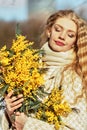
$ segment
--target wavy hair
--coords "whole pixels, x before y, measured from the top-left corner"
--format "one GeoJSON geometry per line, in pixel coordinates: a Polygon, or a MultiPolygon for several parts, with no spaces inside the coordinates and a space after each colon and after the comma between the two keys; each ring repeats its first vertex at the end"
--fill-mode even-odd
{"type": "Polygon", "coordinates": [[[80,76],[82,80],[83,86],[83,92],[85,92],[86,98],[87,100],[87,22],[83,19],[78,16],[74,11],[70,10],[61,10],[53,14],[49,17],[45,26],[43,34],[41,36],[41,44],[43,44],[49,40],[47,34],[47,30],[50,29],[51,29],[51,28],[54,24],[57,19],[59,18],[66,17],[70,19],[76,23],[78,31],[77,29],[77,38],[75,46],[76,56],[77,56],[76,61],[73,66],[75,66],[75,69],[76,71],[80,76]]]}

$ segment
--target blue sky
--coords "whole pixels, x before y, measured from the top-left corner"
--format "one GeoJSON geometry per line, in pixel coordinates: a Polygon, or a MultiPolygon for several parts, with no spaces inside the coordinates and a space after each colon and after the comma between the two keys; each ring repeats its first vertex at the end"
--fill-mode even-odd
{"type": "MultiPolygon", "coordinates": [[[[36,12],[39,8],[40,10],[46,7],[47,9],[47,4],[51,2],[52,2],[52,0],[48,0],[50,1],[48,3],[47,0],[40,0],[42,1],[36,0],[37,1],[33,0],[35,1],[37,6],[35,6],[35,3],[34,5],[35,7],[31,7],[32,3],[31,5],[32,0],[0,0],[0,20],[9,21],[13,20],[18,21],[22,21],[27,20],[27,19],[29,16],[29,7],[33,9],[35,9],[36,12]],[[29,5],[26,3],[29,2],[29,5]]],[[[87,4],[87,0],[77,0],[79,1],[75,0],[54,0],[53,2],[55,5],[55,9],[59,10],[60,9],[74,9],[81,6],[85,1],[87,4]]],[[[49,8],[54,8],[53,5],[49,8]]]]}
{"type": "Polygon", "coordinates": [[[28,10],[27,1],[29,0],[0,0],[0,20],[11,21],[11,20],[22,21],[27,19],[28,15],[28,10]]]}
{"type": "Polygon", "coordinates": [[[68,9],[66,8],[71,9],[76,8],[80,6],[86,2],[87,2],[87,0],[56,0],[56,8],[59,9],[68,9]]]}
{"type": "Polygon", "coordinates": [[[10,8],[6,7],[0,7],[0,20],[11,21],[11,20],[22,21],[27,19],[27,13],[28,15],[27,9],[23,7],[22,8],[18,8],[8,7],[10,8]]]}

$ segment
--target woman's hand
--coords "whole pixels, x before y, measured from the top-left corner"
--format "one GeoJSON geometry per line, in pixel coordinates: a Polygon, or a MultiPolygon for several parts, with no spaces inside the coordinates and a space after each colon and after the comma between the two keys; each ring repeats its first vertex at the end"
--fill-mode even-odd
{"type": "Polygon", "coordinates": [[[19,94],[21,95],[15,96],[11,96],[13,95],[13,91],[12,91],[8,93],[5,98],[6,106],[6,111],[11,121],[11,117],[14,113],[14,111],[20,107],[21,107],[23,100],[23,95],[19,94]]]}
{"type": "Polygon", "coordinates": [[[23,130],[24,125],[28,117],[23,113],[17,112],[15,114],[15,123],[14,123],[16,130],[23,130]]]}

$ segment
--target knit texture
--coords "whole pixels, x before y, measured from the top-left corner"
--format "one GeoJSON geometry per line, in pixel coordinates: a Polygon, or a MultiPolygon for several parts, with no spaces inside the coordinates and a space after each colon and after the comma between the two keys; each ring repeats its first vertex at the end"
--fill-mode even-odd
{"type": "MultiPolygon", "coordinates": [[[[48,72],[47,70],[45,77],[45,90],[50,93],[54,86],[58,87],[61,85],[64,90],[64,94],[63,92],[65,99],[70,105],[73,110],[67,117],[62,117],[63,122],[67,125],[65,127],[61,127],[60,130],[87,130],[87,111],[86,109],[87,105],[84,95],[83,97],[78,99],[76,103],[75,102],[76,97],[80,95],[82,91],[82,82],[80,78],[74,70],[71,69],[73,68],[68,68],[68,69],[64,71],[64,69],[67,65],[72,64],[75,60],[75,55],[73,51],[74,50],[71,50],[67,52],[53,53],[55,52],[49,53],[52,51],[49,47],[47,42],[45,47],[45,44],[43,47],[45,51],[46,54],[43,60],[44,60],[46,64],[46,68],[48,68],[48,72]],[[62,78],[62,82],[61,80],[62,78]],[[57,58],[54,58],[55,57],[57,58]]],[[[24,126],[24,129],[22,130],[47,130],[47,129],[51,130],[55,130],[54,127],[54,125],[51,125],[43,121],[36,119],[32,118],[34,117],[29,117],[27,120],[27,121],[24,126]]],[[[8,130],[8,126],[4,115],[2,126],[3,126],[3,130],[8,130]]]]}

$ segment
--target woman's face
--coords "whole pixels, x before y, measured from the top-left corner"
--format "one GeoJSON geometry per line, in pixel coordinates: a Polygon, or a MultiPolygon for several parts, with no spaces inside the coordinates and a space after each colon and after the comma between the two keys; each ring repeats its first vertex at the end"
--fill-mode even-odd
{"type": "Polygon", "coordinates": [[[68,18],[58,18],[55,23],[52,27],[51,30],[48,31],[49,37],[49,46],[50,46],[52,50],[59,52],[63,51],[61,52],[63,52],[68,50],[72,48],[73,44],[75,44],[76,39],[77,35],[77,26],[74,21],[73,21],[68,18]]]}

